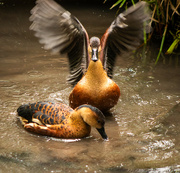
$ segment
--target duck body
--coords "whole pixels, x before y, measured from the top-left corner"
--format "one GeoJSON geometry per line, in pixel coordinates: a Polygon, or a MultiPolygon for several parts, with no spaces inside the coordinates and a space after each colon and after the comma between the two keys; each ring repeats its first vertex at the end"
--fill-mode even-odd
{"type": "Polygon", "coordinates": [[[97,62],[91,61],[90,61],[88,69],[84,76],[82,78],[75,86],[71,92],[69,98],[69,103],[70,105],[73,109],[83,104],[89,104],[93,106],[97,107],[102,111],[106,111],[113,107],[115,105],[116,105],[120,96],[120,90],[118,85],[112,80],[108,77],[106,72],[103,68],[102,64],[100,60],[95,61],[97,62]]]}
{"type": "Polygon", "coordinates": [[[83,105],[78,108],[75,110],[66,105],[61,103],[45,102],[37,102],[35,103],[22,105],[17,109],[18,115],[25,129],[28,131],[39,134],[49,136],[61,138],[81,138],[89,136],[91,131],[91,125],[92,125],[97,128],[97,129],[104,139],[106,138],[107,140],[107,135],[105,134],[104,127],[104,115],[98,109],[93,107],[89,105],[83,105]]]}

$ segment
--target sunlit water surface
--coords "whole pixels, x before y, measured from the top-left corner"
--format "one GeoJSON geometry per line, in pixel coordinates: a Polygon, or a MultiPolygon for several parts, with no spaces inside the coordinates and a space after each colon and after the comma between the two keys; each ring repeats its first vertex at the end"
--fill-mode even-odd
{"type": "MultiPolygon", "coordinates": [[[[68,104],[68,97],[72,87],[65,82],[68,75],[68,63],[65,56],[53,55],[49,52],[42,49],[42,47],[29,29],[30,22],[28,21],[31,5],[27,6],[23,6],[16,5],[12,7],[2,5],[0,12],[0,37],[0,99],[1,120],[0,123],[0,172],[121,172],[163,172],[180,171],[180,109],[179,105],[180,97],[180,70],[179,66],[158,64],[160,65],[153,67],[154,62],[145,60],[149,54],[145,52],[144,59],[142,58],[143,54],[139,53],[137,59],[132,57],[123,57],[118,60],[114,73],[114,80],[119,86],[121,90],[121,96],[117,105],[107,114],[105,127],[110,141],[103,141],[96,130],[92,129],[91,136],[84,139],[66,140],[36,135],[29,133],[23,129],[16,115],[16,111],[19,106],[24,103],[49,100],[68,104]]],[[[78,17],[88,31],[90,36],[96,35],[101,36],[114,18],[115,12],[89,5],[81,7],[79,5],[69,6],[66,3],[66,8],[78,17]]],[[[154,52],[153,46],[151,51],[154,52]]]]}

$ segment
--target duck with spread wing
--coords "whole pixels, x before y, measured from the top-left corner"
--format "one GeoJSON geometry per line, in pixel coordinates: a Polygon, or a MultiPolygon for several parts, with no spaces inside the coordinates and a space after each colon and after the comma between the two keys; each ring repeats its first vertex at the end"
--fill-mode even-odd
{"type": "Polygon", "coordinates": [[[119,87],[112,79],[116,58],[126,52],[130,52],[138,47],[143,39],[144,24],[150,17],[147,7],[147,3],[142,1],[136,4],[117,16],[110,26],[106,31],[101,40],[97,37],[93,37],[89,39],[88,34],[83,26],[78,19],[53,0],[37,0],[36,5],[32,10],[31,13],[30,21],[32,21],[31,30],[35,31],[35,36],[39,38],[40,43],[44,44],[44,48],[48,50],[52,50],[53,53],[67,54],[69,65],[70,74],[67,80],[74,87],[69,96],[69,104],[74,109],[83,104],[89,104],[98,108],[102,111],[106,111],[116,105],[120,96],[120,91],[119,87]]]}

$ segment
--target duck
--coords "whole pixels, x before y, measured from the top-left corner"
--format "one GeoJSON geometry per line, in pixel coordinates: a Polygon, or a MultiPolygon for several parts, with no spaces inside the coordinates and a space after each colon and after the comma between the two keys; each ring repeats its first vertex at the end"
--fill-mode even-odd
{"type": "Polygon", "coordinates": [[[79,138],[84,138],[89,136],[91,131],[91,127],[95,127],[100,134],[103,139],[106,140],[108,139],[104,126],[105,124],[105,117],[103,113],[97,108],[90,105],[82,105],[78,107],[74,110],[66,104],[60,103],[48,102],[44,102],[40,101],[40,102],[25,104],[21,105],[17,110],[18,116],[24,128],[28,131],[33,133],[52,137],[72,139],[79,138]]]}
{"type": "Polygon", "coordinates": [[[69,62],[69,75],[67,78],[67,82],[72,85],[73,88],[69,96],[69,106],[74,109],[83,104],[89,104],[96,107],[102,111],[108,111],[117,104],[120,96],[121,95],[119,86],[113,81],[113,72],[115,64],[118,58],[136,49],[142,42],[144,34],[144,28],[150,28],[147,21],[150,19],[150,15],[147,3],[143,1],[137,3],[118,15],[106,31],[100,40],[98,37],[94,36],[89,39],[87,31],[78,19],[56,2],[52,0],[37,0],[35,6],[31,11],[30,21],[32,22],[30,29],[35,32],[35,36],[39,38],[39,42],[44,45],[44,49],[53,51],[51,53],[66,54],[69,62]]]}

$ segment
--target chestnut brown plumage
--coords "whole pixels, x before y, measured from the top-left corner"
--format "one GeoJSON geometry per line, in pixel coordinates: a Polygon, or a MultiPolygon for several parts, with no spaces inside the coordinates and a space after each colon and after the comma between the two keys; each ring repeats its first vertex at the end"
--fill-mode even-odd
{"type": "Polygon", "coordinates": [[[89,136],[91,131],[91,126],[96,128],[102,137],[103,139],[107,139],[107,136],[104,129],[105,119],[105,118],[102,112],[98,109],[97,108],[90,105],[82,105],[77,108],[74,110],[68,106],[64,104],[60,103],[46,102],[37,102],[35,103],[22,105],[17,109],[18,115],[25,129],[28,131],[43,135],[61,138],[81,138],[89,136]]]}
{"type": "Polygon", "coordinates": [[[30,28],[31,30],[35,31],[35,35],[39,38],[40,43],[44,44],[44,49],[51,49],[53,53],[67,54],[69,61],[69,66],[70,74],[67,80],[71,85],[75,86],[71,93],[69,98],[70,106],[74,108],[82,104],[90,104],[102,110],[108,110],[117,103],[120,95],[120,90],[117,84],[111,80],[113,74],[113,70],[117,56],[121,56],[125,52],[131,51],[137,48],[143,39],[143,32],[144,24],[150,17],[147,6],[147,3],[142,1],[124,11],[123,13],[119,14],[106,31],[101,40],[97,37],[93,37],[89,40],[88,34],[83,26],[76,17],[75,17],[68,11],[52,0],[37,0],[37,3],[31,12],[32,13],[30,20],[33,22],[30,28]]]}

